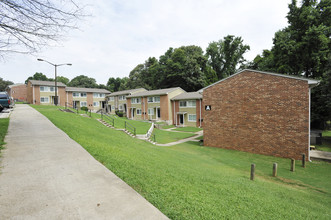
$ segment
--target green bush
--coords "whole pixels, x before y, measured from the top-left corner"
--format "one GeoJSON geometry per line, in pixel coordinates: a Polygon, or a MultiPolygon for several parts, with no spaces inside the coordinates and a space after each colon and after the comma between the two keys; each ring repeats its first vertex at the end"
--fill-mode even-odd
{"type": "Polygon", "coordinates": [[[81,108],[82,111],[86,111],[87,113],[88,109],[86,106],[84,106],[82,107],[81,108]]]}
{"type": "Polygon", "coordinates": [[[119,116],[119,117],[123,117],[124,115],[125,114],[121,111],[117,111],[119,110],[115,111],[115,114],[119,116]]]}

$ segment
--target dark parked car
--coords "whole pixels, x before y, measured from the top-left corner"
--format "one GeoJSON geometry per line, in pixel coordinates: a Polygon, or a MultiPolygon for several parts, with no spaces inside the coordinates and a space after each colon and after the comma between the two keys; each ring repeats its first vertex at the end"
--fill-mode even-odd
{"type": "Polygon", "coordinates": [[[4,108],[8,108],[13,107],[14,103],[14,102],[8,94],[7,92],[0,92],[0,110],[1,112],[4,108]]]}

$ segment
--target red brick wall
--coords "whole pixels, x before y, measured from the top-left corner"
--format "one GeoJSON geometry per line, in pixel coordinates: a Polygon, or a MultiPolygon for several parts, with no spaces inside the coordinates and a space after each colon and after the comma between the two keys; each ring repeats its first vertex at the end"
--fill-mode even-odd
{"type": "Polygon", "coordinates": [[[65,106],[65,103],[67,99],[65,88],[66,87],[56,87],[58,88],[57,92],[58,90],[58,95],[60,98],[59,103],[57,103],[61,106],[65,106]]]}
{"type": "Polygon", "coordinates": [[[29,104],[33,104],[33,101],[32,88],[30,80],[27,85],[27,89],[26,87],[27,91],[27,101],[29,104]]]}
{"type": "Polygon", "coordinates": [[[169,110],[168,95],[161,95],[160,98],[160,106],[161,120],[172,120],[169,117],[169,110]]]}
{"type": "Polygon", "coordinates": [[[13,86],[10,88],[8,92],[11,97],[13,97],[14,100],[25,101],[27,101],[27,85],[23,84],[24,85],[19,85],[13,86]]]}
{"type": "Polygon", "coordinates": [[[204,144],[207,146],[218,147],[281,157],[300,159],[303,152],[308,156],[309,122],[309,90],[307,81],[293,79],[267,74],[251,72],[246,71],[214,85],[204,90],[203,94],[204,128],[204,144]],[[204,105],[211,105],[211,111],[204,111],[204,105]]]}
{"type": "Polygon", "coordinates": [[[92,109],[93,111],[93,93],[87,93],[87,105],[88,109],[92,109]]]}

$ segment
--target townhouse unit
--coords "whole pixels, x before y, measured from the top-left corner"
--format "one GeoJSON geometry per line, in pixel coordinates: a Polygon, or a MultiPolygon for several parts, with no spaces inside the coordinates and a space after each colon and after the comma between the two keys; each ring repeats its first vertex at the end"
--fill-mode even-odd
{"type": "Polygon", "coordinates": [[[105,96],[111,93],[109,91],[104,89],[90,88],[68,87],[66,87],[66,102],[68,103],[75,108],[86,107],[90,110],[96,111],[100,109],[104,109],[106,105],[105,96]]]}
{"type": "MultiPolygon", "coordinates": [[[[111,93],[107,90],[103,89],[92,88],[88,88],[68,87],[64,84],[60,82],[57,82],[57,87],[58,105],[64,106],[68,105],[75,108],[79,108],[84,106],[91,110],[96,111],[105,107],[105,96],[111,93]]],[[[50,105],[54,104],[55,94],[55,81],[47,81],[29,80],[27,86],[27,99],[28,103],[39,105],[50,105]]]]}
{"type": "Polygon", "coordinates": [[[172,88],[156,90],[146,91],[140,92],[127,96],[127,104],[128,108],[127,117],[136,120],[145,120],[164,121],[168,123],[168,124],[172,124],[173,118],[171,107],[171,99],[176,96],[182,93],[185,93],[185,91],[179,87],[175,87],[177,88],[172,88]]]}
{"type": "Polygon", "coordinates": [[[147,91],[146,89],[142,88],[137,88],[139,89],[134,89],[128,90],[118,91],[110,94],[106,96],[106,112],[113,114],[115,114],[115,111],[120,111],[124,113],[125,116],[127,113],[127,102],[126,97],[132,94],[134,94],[140,92],[147,91]]]}
{"type": "MultiPolygon", "coordinates": [[[[33,80],[29,80],[26,88],[27,90],[27,102],[31,104],[42,105],[47,105],[54,104],[55,98],[55,82],[53,81],[45,81],[33,80]]],[[[65,92],[66,85],[60,82],[57,82],[57,88],[58,104],[62,106],[65,106],[66,98],[66,90],[65,92]]]]}
{"type": "Polygon", "coordinates": [[[183,126],[202,127],[203,117],[202,113],[203,103],[202,98],[202,94],[198,92],[190,92],[186,93],[183,93],[176,96],[171,99],[172,103],[173,119],[173,125],[178,126],[183,126]]]}

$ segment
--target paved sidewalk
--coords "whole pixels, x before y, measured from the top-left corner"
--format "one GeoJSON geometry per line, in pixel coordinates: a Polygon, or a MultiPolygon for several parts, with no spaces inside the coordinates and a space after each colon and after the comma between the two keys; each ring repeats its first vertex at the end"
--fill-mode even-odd
{"type": "Polygon", "coordinates": [[[7,142],[6,149],[2,151],[2,156],[0,166],[0,219],[154,219],[168,219],[163,214],[125,183],[92,157],[77,143],[71,139],[63,132],[57,128],[45,117],[28,105],[17,105],[10,117],[10,123],[8,133],[5,140],[7,142]]]}
{"type": "Polygon", "coordinates": [[[200,141],[196,139],[198,137],[203,135],[203,130],[196,132],[194,136],[188,138],[182,139],[177,141],[164,144],[155,144],[158,146],[171,146],[175,145],[189,141],[200,141]]]}
{"type": "Polygon", "coordinates": [[[324,160],[331,162],[331,152],[320,151],[316,150],[311,150],[310,153],[310,157],[312,158],[324,160]]]}

